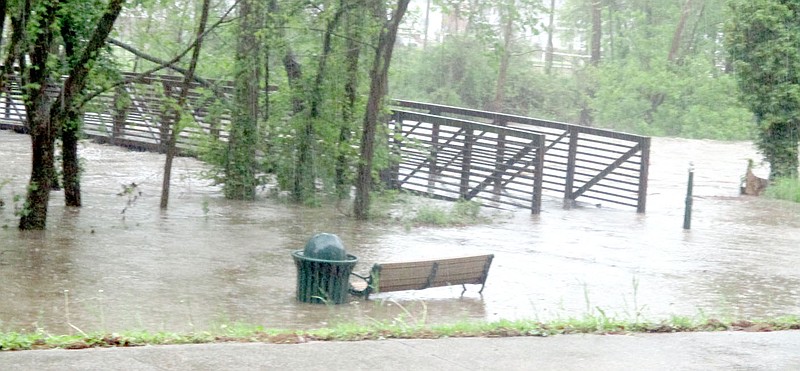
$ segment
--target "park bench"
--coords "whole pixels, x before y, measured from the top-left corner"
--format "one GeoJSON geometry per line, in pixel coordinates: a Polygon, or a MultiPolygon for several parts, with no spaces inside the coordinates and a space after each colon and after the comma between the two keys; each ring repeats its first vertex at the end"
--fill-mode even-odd
{"type": "Polygon", "coordinates": [[[368,276],[351,273],[355,278],[351,282],[351,294],[368,298],[371,293],[377,293],[410,290],[420,290],[428,288],[462,284],[462,296],[466,289],[466,284],[482,285],[478,293],[482,293],[491,263],[493,259],[493,254],[481,255],[418,261],[379,263],[374,264],[368,276]]]}

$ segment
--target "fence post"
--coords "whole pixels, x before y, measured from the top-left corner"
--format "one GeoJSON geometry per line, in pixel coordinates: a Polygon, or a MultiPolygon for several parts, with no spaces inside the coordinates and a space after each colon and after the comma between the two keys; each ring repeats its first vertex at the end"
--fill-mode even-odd
{"type": "Polygon", "coordinates": [[[570,209],[573,205],[575,201],[573,198],[573,194],[575,170],[575,166],[577,158],[578,138],[579,132],[577,126],[571,126],[568,128],[569,134],[569,143],[568,156],[566,168],[565,186],[564,193],[564,203],[563,207],[566,209],[570,209]]]}
{"type": "Polygon", "coordinates": [[[537,147],[535,152],[536,154],[534,168],[534,181],[532,198],[531,213],[537,216],[541,211],[541,200],[543,185],[543,173],[545,158],[545,138],[542,134],[539,146],[537,147]]]}
{"type": "Polygon", "coordinates": [[[685,208],[683,229],[690,230],[691,226],[692,201],[694,169],[693,163],[690,162],[689,167],[688,174],[687,195],[686,193],[685,208]]]}
{"type": "MultiPolygon", "coordinates": [[[[506,137],[504,133],[497,134],[496,158],[495,160],[496,166],[500,166],[505,163],[505,151],[506,137]]],[[[501,193],[502,189],[502,174],[495,179],[494,178],[493,194],[495,197],[499,197],[501,193]]],[[[494,124],[502,127],[506,127],[506,121],[502,119],[495,119],[494,124]]]]}
{"type": "Polygon", "coordinates": [[[435,179],[439,176],[438,159],[439,141],[440,131],[440,127],[438,123],[432,123],[431,134],[431,147],[429,153],[430,159],[429,163],[429,167],[428,182],[429,192],[431,192],[435,184],[435,179]]]}
{"type": "Polygon", "coordinates": [[[468,201],[468,199],[471,164],[472,150],[474,139],[473,129],[465,129],[464,140],[464,146],[460,182],[460,197],[468,201]]]}
{"type": "Polygon", "coordinates": [[[641,144],[641,148],[639,182],[639,187],[637,207],[637,213],[645,213],[649,172],[649,163],[651,139],[647,137],[642,139],[641,144]]]}

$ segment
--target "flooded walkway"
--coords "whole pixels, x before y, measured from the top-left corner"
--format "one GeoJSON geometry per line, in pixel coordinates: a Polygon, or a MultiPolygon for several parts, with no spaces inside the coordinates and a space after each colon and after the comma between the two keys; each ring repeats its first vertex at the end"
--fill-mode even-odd
{"type": "Polygon", "coordinates": [[[694,316],[755,317],[800,314],[800,205],[776,200],[738,196],[739,178],[744,173],[747,158],[760,159],[751,144],[653,138],[647,214],[595,205],[563,211],[560,199],[545,197],[541,216],[531,216],[527,209],[516,212],[484,210],[497,221],[488,225],[460,228],[407,227],[391,222],[357,223],[335,208],[300,208],[266,197],[252,203],[228,201],[202,177],[205,165],[191,158],[176,159],[170,210],[158,210],[163,156],[85,142],[79,151],[86,165],[82,183],[84,208],[65,209],[61,192],[53,193],[47,232],[18,232],[14,196],[23,196],[30,170],[29,137],[0,130],[0,185],[0,196],[5,202],[0,214],[0,330],[66,332],[75,331],[117,331],[137,329],[177,331],[205,330],[215,325],[239,321],[274,328],[309,328],[344,322],[403,321],[408,324],[450,322],[467,319],[547,319],[580,316],[588,312],[633,319],[639,314],[650,321],[675,315],[694,316]],[[356,270],[365,273],[374,262],[490,252],[496,256],[482,297],[473,288],[460,298],[461,287],[383,294],[337,306],[298,303],[294,297],[296,273],[290,254],[317,232],[337,233],[359,261],[356,270]],[[695,164],[694,209],[691,232],[682,228],[688,162],[695,164]],[[136,184],[135,193],[120,195],[124,185],[136,184]]]}

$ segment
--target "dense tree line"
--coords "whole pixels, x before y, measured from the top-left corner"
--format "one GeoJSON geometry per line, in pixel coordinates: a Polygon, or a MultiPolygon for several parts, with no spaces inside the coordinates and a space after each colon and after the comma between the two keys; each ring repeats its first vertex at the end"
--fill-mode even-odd
{"type": "Polygon", "coordinates": [[[238,0],[234,1],[164,0],[23,0],[3,3],[1,18],[9,36],[2,42],[5,77],[15,66],[21,71],[33,149],[33,169],[20,224],[21,229],[44,229],[48,196],[62,174],[68,205],[80,206],[79,168],[76,150],[83,104],[98,91],[117,88],[123,83],[119,71],[132,71],[143,76],[157,72],[181,75],[184,88],[172,100],[164,124],[169,138],[161,207],[167,207],[170,169],[177,135],[190,123],[185,93],[190,82],[201,82],[213,97],[222,97],[211,81],[218,79],[235,82],[233,98],[216,102],[231,115],[228,141],[208,140],[202,155],[216,169],[210,175],[223,185],[226,198],[253,200],[260,185],[273,181],[296,202],[313,204],[328,196],[347,198],[355,185],[354,217],[367,219],[376,170],[387,166],[385,96],[499,111],[649,135],[726,139],[751,139],[756,136],[777,177],[797,174],[797,123],[778,114],[796,111],[792,98],[796,89],[758,83],[770,78],[795,83],[793,63],[778,75],[760,75],[752,66],[772,63],[755,57],[765,54],[797,62],[789,46],[776,46],[770,35],[796,35],[792,16],[797,10],[791,2],[775,0],[744,1],[732,0],[505,0],[490,2],[470,0],[432,0],[421,2],[424,10],[407,14],[410,0],[238,0]],[[431,9],[445,14],[440,35],[425,32],[420,46],[406,41],[427,28],[431,9]],[[62,140],[63,170],[56,172],[54,154],[56,139],[62,140]],[[754,29],[770,29],[766,37],[750,38],[754,29]],[[760,45],[771,45],[760,54],[748,52],[760,45]],[[745,93],[742,101],[736,93],[737,82],[745,93]],[[46,92],[54,86],[61,90],[57,95],[46,92]],[[117,20],[113,38],[107,38],[117,20]],[[395,42],[402,33],[406,43],[395,42]]]}

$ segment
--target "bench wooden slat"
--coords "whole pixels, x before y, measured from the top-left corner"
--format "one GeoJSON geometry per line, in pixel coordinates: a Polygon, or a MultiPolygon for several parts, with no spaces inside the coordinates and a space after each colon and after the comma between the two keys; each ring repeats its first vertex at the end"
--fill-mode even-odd
{"type": "Polygon", "coordinates": [[[374,265],[370,276],[366,282],[355,282],[351,284],[355,293],[363,293],[367,298],[370,292],[385,292],[422,289],[430,287],[437,287],[454,285],[477,284],[484,285],[486,280],[493,256],[492,254],[483,255],[441,259],[401,262],[379,263],[374,265]]]}

